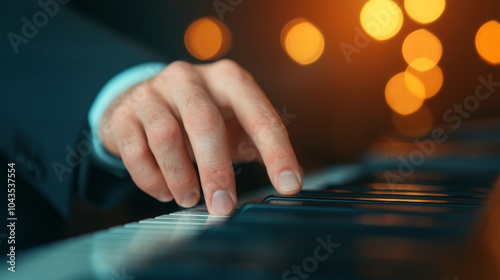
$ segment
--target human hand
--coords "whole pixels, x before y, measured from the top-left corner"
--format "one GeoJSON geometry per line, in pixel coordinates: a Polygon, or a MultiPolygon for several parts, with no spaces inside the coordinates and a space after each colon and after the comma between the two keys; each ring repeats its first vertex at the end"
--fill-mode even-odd
{"type": "Polygon", "coordinates": [[[302,185],[301,172],[284,124],[265,95],[253,79],[251,75],[231,60],[222,60],[210,64],[194,65],[179,61],[172,63],[156,76],[131,88],[115,100],[106,110],[100,124],[100,132],[103,145],[110,153],[121,158],[136,185],[145,192],[163,202],[174,200],[182,207],[191,207],[197,204],[200,198],[200,186],[192,161],[196,160],[207,207],[210,213],[220,215],[229,214],[234,208],[237,201],[232,161],[245,161],[258,160],[264,163],[271,181],[277,191],[283,194],[293,194],[299,191],[302,185]]]}

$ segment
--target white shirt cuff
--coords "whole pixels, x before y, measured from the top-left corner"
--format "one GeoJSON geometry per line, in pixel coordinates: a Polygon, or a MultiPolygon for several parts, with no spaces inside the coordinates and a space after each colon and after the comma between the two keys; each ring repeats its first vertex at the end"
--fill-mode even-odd
{"type": "Polygon", "coordinates": [[[155,62],[151,63],[145,63],[128,69],[120,73],[111,79],[101,90],[97,96],[89,112],[88,119],[92,135],[93,149],[93,154],[97,161],[100,165],[116,175],[123,176],[125,175],[125,167],[121,159],[109,153],[104,147],[101,140],[99,128],[99,125],[104,113],[108,107],[114,100],[118,96],[129,88],[155,76],[161,72],[165,68],[166,64],[164,63],[155,62]]]}

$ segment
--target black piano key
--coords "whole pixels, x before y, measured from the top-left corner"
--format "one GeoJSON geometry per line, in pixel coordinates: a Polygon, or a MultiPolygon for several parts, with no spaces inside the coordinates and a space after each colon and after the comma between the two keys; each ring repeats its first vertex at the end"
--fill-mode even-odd
{"type": "Polygon", "coordinates": [[[476,222],[474,215],[456,214],[445,214],[439,213],[431,214],[419,212],[408,212],[384,210],[371,211],[369,212],[356,209],[329,207],[322,207],[291,205],[283,205],[247,204],[230,218],[229,223],[279,224],[291,224],[307,226],[312,225],[324,225],[340,227],[354,226],[367,228],[372,227],[387,227],[391,228],[396,227],[423,228],[433,229],[442,228],[447,228],[452,230],[465,232],[473,228],[476,222]]]}
{"type": "MultiPolygon", "coordinates": [[[[453,170],[445,171],[438,169],[428,169],[416,170],[407,176],[401,176],[398,168],[394,169],[394,165],[380,164],[376,166],[364,166],[365,170],[364,174],[359,176],[359,178],[349,183],[349,185],[363,185],[380,184],[397,189],[401,185],[412,185],[435,186],[440,187],[444,191],[449,193],[458,192],[462,192],[476,194],[488,194],[498,176],[498,170],[483,173],[469,172],[466,170],[453,170]]],[[[330,185],[325,188],[335,188],[340,187],[337,185],[330,185]]]]}
{"type": "Polygon", "coordinates": [[[468,204],[442,203],[439,201],[407,199],[393,199],[381,198],[377,199],[359,198],[349,198],[334,196],[335,197],[321,196],[294,196],[272,195],[266,198],[264,202],[270,204],[326,207],[357,208],[365,211],[379,209],[415,212],[436,213],[450,213],[477,214],[482,210],[482,205],[468,204]]]}
{"type": "Polygon", "coordinates": [[[367,192],[374,191],[400,192],[407,193],[435,193],[446,194],[450,196],[467,197],[471,197],[486,198],[491,191],[491,187],[456,184],[431,184],[411,182],[393,184],[385,182],[381,182],[374,180],[367,181],[362,179],[357,181],[342,185],[334,184],[330,185],[326,184],[324,188],[326,190],[351,191],[367,192]]]}
{"type": "MultiPolygon", "coordinates": [[[[485,200],[471,197],[459,197],[447,195],[444,193],[430,193],[422,192],[416,193],[410,192],[406,193],[402,192],[384,192],[380,193],[371,191],[372,192],[346,191],[325,190],[323,191],[303,191],[293,197],[309,198],[311,199],[318,198],[348,200],[373,201],[381,201],[389,203],[394,202],[422,203],[435,204],[445,204],[468,205],[483,205],[485,200]]],[[[275,195],[277,198],[279,195],[275,195]]]]}
{"type": "Polygon", "coordinates": [[[475,199],[486,199],[490,191],[490,188],[464,188],[460,186],[455,186],[451,187],[447,186],[427,185],[417,184],[398,184],[376,183],[352,184],[343,185],[325,186],[324,191],[339,193],[361,193],[397,195],[411,195],[434,196],[440,196],[475,199]]]}

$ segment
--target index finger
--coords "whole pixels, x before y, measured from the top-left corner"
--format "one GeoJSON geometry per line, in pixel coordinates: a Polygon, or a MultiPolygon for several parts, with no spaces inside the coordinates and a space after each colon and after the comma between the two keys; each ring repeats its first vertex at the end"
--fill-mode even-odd
{"type": "Polygon", "coordinates": [[[207,207],[210,213],[221,215],[229,214],[234,209],[237,200],[236,196],[235,181],[224,121],[216,105],[205,90],[199,75],[190,65],[181,62],[171,63],[167,71],[161,75],[157,89],[167,101],[182,121],[193,150],[199,170],[201,183],[204,193],[207,207]]]}
{"type": "Polygon", "coordinates": [[[298,162],[290,141],[286,127],[266,96],[250,75],[235,63],[229,60],[223,60],[205,67],[212,67],[214,71],[202,71],[209,91],[218,94],[219,102],[228,102],[233,109],[239,122],[255,144],[261,155],[267,170],[270,180],[278,191],[283,194],[290,194],[297,193],[302,186],[302,178],[298,162]]]}

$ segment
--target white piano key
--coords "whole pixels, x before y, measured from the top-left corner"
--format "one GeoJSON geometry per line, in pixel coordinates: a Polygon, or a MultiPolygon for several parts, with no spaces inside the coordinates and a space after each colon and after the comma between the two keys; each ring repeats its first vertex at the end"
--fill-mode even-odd
{"type": "MultiPolygon", "coordinates": [[[[172,232],[161,231],[156,229],[140,228],[142,229],[134,228],[128,228],[122,227],[122,228],[110,231],[107,235],[136,235],[140,230],[140,234],[147,235],[153,235],[164,236],[168,233],[170,235],[175,234],[172,232]]],[[[175,233],[184,234],[188,234],[192,232],[197,235],[198,231],[199,230],[188,229],[184,231],[176,231],[175,233]]]]}
{"type": "Polygon", "coordinates": [[[160,231],[163,230],[167,231],[170,230],[180,229],[187,230],[191,229],[194,230],[202,228],[202,226],[198,225],[192,225],[172,224],[157,224],[139,223],[135,222],[137,223],[133,223],[125,224],[124,227],[127,228],[143,228],[156,229],[160,231]]]}
{"type": "MultiPolygon", "coordinates": [[[[174,215],[166,214],[161,216],[155,217],[155,219],[164,220],[177,220],[181,217],[183,217],[183,215],[174,215]]],[[[206,220],[207,217],[205,216],[185,216],[188,217],[192,220],[206,220]]]]}
{"type": "Polygon", "coordinates": [[[177,212],[169,214],[172,216],[189,216],[208,217],[213,217],[217,219],[227,219],[228,217],[229,216],[224,216],[212,215],[208,213],[202,212],[184,212],[180,211],[182,212],[177,212]]]}
{"type": "Polygon", "coordinates": [[[172,219],[156,219],[152,218],[154,219],[148,219],[139,221],[139,223],[148,224],[163,224],[167,225],[168,224],[172,225],[172,224],[176,225],[180,224],[185,225],[197,225],[202,226],[206,224],[206,219],[204,220],[192,221],[192,220],[172,219]]]}
{"type": "Polygon", "coordinates": [[[178,214],[172,215],[168,214],[156,217],[155,218],[155,219],[164,220],[177,220],[181,218],[181,216],[184,220],[203,221],[207,220],[210,217],[211,220],[220,220],[224,221],[227,220],[228,216],[221,216],[197,214],[192,215],[185,213],[183,214],[178,214]]]}

